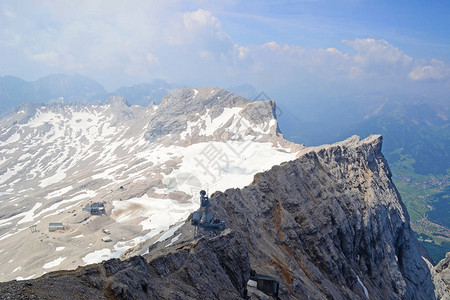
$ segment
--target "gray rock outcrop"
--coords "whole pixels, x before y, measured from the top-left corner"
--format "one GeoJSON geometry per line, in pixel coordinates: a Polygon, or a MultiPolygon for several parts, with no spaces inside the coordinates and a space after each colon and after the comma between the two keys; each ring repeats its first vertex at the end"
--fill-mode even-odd
{"type": "Polygon", "coordinates": [[[0,299],[95,299],[222,299],[241,299],[244,295],[244,291],[250,272],[249,258],[245,249],[234,233],[226,232],[220,236],[210,239],[203,238],[169,251],[160,251],[157,257],[149,256],[145,257],[137,256],[124,261],[113,259],[100,264],[79,268],[74,271],[59,271],[47,274],[38,279],[27,281],[14,281],[7,283],[0,283],[0,299]]]}
{"type": "Polygon", "coordinates": [[[441,300],[450,300],[450,252],[446,252],[446,257],[439,262],[435,267],[427,261],[429,266],[434,285],[435,285],[435,293],[436,299],[441,300]]]}
{"type": "MultiPolygon", "coordinates": [[[[199,128],[206,127],[205,120],[200,120],[200,116],[207,116],[213,119],[221,115],[226,108],[242,108],[241,116],[245,118],[238,121],[238,127],[247,128],[247,131],[241,133],[240,136],[253,136],[261,140],[261,133],[252,131],[253,125],[263,125],[268,128],[261,128],[268,132],[265,135],[267,140],[273,141],[280,133],[278,126],[269,127],[268,121],[276,118],[276,106],[273,100],[260,101],[258,102],[249,100],[239,96],[219,87],[203,87],[199,88],[191,89],[186,88],[173,90],[170,94],[164,97],[161,103],[158,107],[158,114],[153,117],[147,127],[146,137],[150,142],[162,138],[169,140],[171,144],[180,144],[180,138],[179,134],[186,130],[187,122],[198,123],[191,133],[189,140],[185,141],[181,137],[181,144],[188,145],[196,142],[215,141],[227,141],[233,138],[236,132],[229,132],[231,122],[221,124],[221,128],[214,132],[212,138],[199,133],[199,128]],[[267,139],[267,135],[270,135],[270,139],[267,139]]],[[[279,142],[285,141],[280,139],[279,142]]]]}

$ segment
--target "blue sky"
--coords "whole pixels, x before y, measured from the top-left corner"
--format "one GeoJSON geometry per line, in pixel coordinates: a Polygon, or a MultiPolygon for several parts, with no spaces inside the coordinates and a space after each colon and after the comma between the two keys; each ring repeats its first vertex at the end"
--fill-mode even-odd
{"type": "Polygon", "coordinates": [[[193,86],[215,85],[224,87],[246,83],[272,90],[283,88],[308,95],[337,96],[359,96],[367,94],[448,98],[450,89],[450,1],[366,1],[362,0],[336,1],[305,0],[255,1],[202,1],[143,1],[139,0],[123,1],[84,0],[76,1],[18,1],[0,0],[0,75],[11,75],[31,80],[56,72],[82,74],[94,78],[109,90],[158,78],[193,86]]]}
{"type": "Polygon", "coordinates": [[[405,51],[410,55],[430,58],[448,59],[450,55],[450,1],[358,1],[268,1],[263,4],[259,1],[245,1],[235,6],[216,11],[216,15],[221,19],[224,27],[228,29],[230,33],[237,42],[263,43],[276,38],[279,43],[298,44],[308,47],[325,48],[336,46],[344,39],[348,40],[364,37],[368,37],[387,40],[405,51]]]}

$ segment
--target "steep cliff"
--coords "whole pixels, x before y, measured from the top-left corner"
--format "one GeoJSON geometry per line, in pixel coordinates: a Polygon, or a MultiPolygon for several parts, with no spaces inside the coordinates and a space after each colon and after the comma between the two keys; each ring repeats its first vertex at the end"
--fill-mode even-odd
{"type": "Polygon", "coordinates": [[[343,299],[433,299],[433,286],[428,268],[420,255],[416,240],[411,231],[408,214],[392,181],[389,168],[381,152],[382,136],[371,136],[361,142],[357,136],[340,143],[308,150],[296,160],[273,167],[270,171],[257,174],[252,185],[241,189],[229,189],[223,193],[219,192],[212,195],[219,217],[228,221],[228,226],[239,233],[245,240],[252,265],[257,271],[267,273],[279,279],[281,298],[302,299],[320,299],[324,298],[343,299]]]}
{"type": "MultiPolygon", "coordinates": [[[[217,217],[227,222],[228,230],[220,236],[193,241],[189,221],[177,230],[177,238],[157,243],[145,257],[135,257],[123,262],[115,260],[69,272],[59,272],[45,275],[39,279],[21,282],[0,283],[0,294],[13,299],[27,298],[31,294],[45,299],[66,291],[75,299],[90,296],[77,291],[87,290],[98,298],[122,299],[143,298],[166,299],[231,299],[244,297],[245,282],[249,279],[250,266],[258,272],[275,277],[280,283],[280,299],[434,299],[434,287],[428,267],[422,257],[409,225],[409,217],[396,189],[392,182],[389,168],[381,152],[382,136],[371,136],[364,140],[354,137],[340,143],[314,148],[304,149],[299,158],[255,175],[253,183],[241,189],[231,189],[211,195],[212,209],[217,217]]],[[[263,299],[265,295],[252,295],[256,299],[263,299]]]]}
{"type": "Polygon", "coordinates": [[[429,266],[434,285],[435,285],[435,295],[437,299],[450,300],[450,252],[446,252],[446,257],[439,262],[436,266],[432,266],[427,260],[429,266]]]}

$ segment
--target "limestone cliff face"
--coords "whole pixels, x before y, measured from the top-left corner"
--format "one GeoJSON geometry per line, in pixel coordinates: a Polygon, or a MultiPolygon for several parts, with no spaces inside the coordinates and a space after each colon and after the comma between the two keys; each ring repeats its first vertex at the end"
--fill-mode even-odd
{"type": "Polygon", "coordinates": [[[372,136],[362,141],[357,136],[340,143],[308,150],[296,160],[274,167],[270,170],[256,175],[253,184],[241,190],[233,189],[213,194],[212,199],[219,216],[228,222],[228,226],[240,234],[245,241],[252,265],[259,273],[268,273],[281,281],[280,295],[284,299],[434,299],[434,289],[428,268],[418,251],[417,244],[410,227],[408,214],[392,181],[390,170],[381,152],[382,136],[372,136]]]}
{"type": "Polygon", "coordinates": [[[437,299],[450,300],[450,252],[446,252],[446,257],[439,262],[436,266],[432,266],[427,260],[429,266],[434,285],[435,285],[435,295],[437,299]]]}
{"type": "MultiPolygon", "coordinates": [[[[231,189],[211,195],[212,209],[217,217],[227,222],[228,230],[220,236],[193,241],[189,222],[180,228],[181,238],[174,244],[168,241],[156,244],[148,255],[123,261],[114,260],[76,270],[49,274],[35,280],[19,282],[0,283],[0,295],[14,299],[27,299],[30,295],[45,299],[55,298],[66,293],[68,299],[87,299],[93,295],[99,299],[237,299],[245,295],[245,284],[249,278],[250,267],[261,273],[275,277],[280,283],[279,295],[281,299],[435,299],[434,287],[429,270],[419,251],[418,244],[411,231],[408,214],[392,181],[390,170],[381,152],[382,136],[371,136],[364,140],[354,137],[340,143],[302,150],[298,158],[256,175],[252,184],[242,189],[231,189]]],[[[264,299],[264,294],[252,294],[253,299],[264,299]]]]}

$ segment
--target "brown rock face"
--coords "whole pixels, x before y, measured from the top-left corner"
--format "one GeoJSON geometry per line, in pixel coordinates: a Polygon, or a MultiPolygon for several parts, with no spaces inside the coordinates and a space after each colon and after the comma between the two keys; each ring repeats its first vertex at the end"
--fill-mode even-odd
{"type": "Polygon", "coordinates": [[[256,175],[253,184],[241,190],[234,189],[216,193],[211,198],[220,219],[226,220],[229,227],[239,233],[246,245],[253,268],[260,273],[266,273],[280,280],[280,295],[284,299],[434,299],[434,288],[427,266],[419,254],[415,239],[410,228],[408,214],[392,181],[390,171],[381,151],[381,136],[372,136],[362,141],[355,137],[340,143],[311,150],[293,161],[274,167],[270,170],[256,175]]]}

